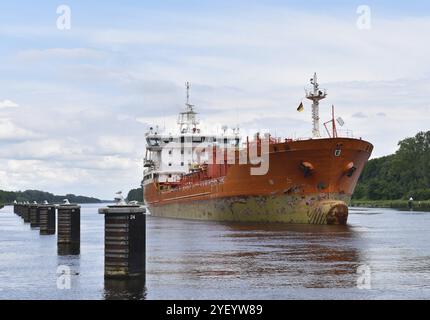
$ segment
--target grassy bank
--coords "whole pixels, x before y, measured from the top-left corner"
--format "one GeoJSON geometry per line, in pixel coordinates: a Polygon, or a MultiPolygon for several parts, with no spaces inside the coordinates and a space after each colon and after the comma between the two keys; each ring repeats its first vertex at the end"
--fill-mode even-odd
{"type": "MultiPolygon", "coordinates": [[[[408,209],[409,205],[407,200],[352,200],[351,205],[353,207],[360,207],[387,208],[408,209]]],[[[414,209],[421,210],[430,210],[430,201],[428,200],[426,201],[414,201],[413,204],[414,209]]]]}

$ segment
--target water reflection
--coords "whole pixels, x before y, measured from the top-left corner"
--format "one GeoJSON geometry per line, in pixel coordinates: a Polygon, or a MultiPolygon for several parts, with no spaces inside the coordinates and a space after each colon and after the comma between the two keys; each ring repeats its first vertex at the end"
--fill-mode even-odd
{"type": "Polygon", "coordinates": [[[0,299],[310,299],[428,299],[430,295],[430,214],[398,211],[387,209],[352,209],[348,227],[296,225],[224,224],[148,217],[147,232],[147,289],[142,281],[103,281],[104,243],[104,220],[97,212],[98,205],[82,207],[82,232],[81,255],[56,255],[57,243],[56,236],[40,237],[38,232],[30,232],[29,227],[13,214],[11,207],[5,207],[0,215],[0,299]],[[357,268],[361,265],[370,266],[372,290],[360,290],[356,288],[357,268]],[[59,290],[57,286],[59,276],[68,274],[65,267],[69,267],[71,278],[71,290],[59,290]]]}
{"type": "Polygon", "coordinates": [[[81,282],[80,278],[81,274],[81,261],[80,256],[76,255],[58,255],[57,259],[56,278],[57,290],[66,289],[70,286],[70,288],[77,288],[81,287],[81,282]]]}
{"type": "Polygon", "coordinates": [[[73,255],[71,256],[76,256],[80,255],[80,244],[59,244],[57,250],[58,255],[61,256],[68,256],[73,255]]]}
{"type": "Polygon", "coordinates": [[[358,266],[362,264],[359,251],[352,243],[358,238],[354,228],[347,226],[292,225],[268,224],[224,224],[232,232],[224,236],[236,241],[251,243],[251,250],[238,251],[237,253],[227,254],[224,258],[233,260],[235,254],[242,267],[241,272],[247,275],[264,274],[265,277],[276,276],[281,277],[286,285],[295,285],[299,282],[302,287],[311,288],[354,287],[356,283],[356,274],[358,266]],[[252,262],[243,263],[244,259],[252,262]]]}
{"type": "Polygon", "coordinates": [[[145,277],[136,277],[138,278],[124,279],[104,279],[104,299],[109,300],[146,300],[146,296],[145,277]]]}
{"type": "Polygon", "coordinates": [[[279,232],[286,233],[299,233],[304,234],[308,233],[315,234],[332,234],[341,235],[354,236],[354,228],[348,225],[344,226],[340,225],[321,225],[299,224],[266,223],[261,224],[255,223],[219,223],[232,231],[241,231],[239,232],[249,231],[253,233],[258,232],[263,232],[267,234],[279,232]]]}
{"type": "MultiPolygon", "coordinates": [[[[218,279],[222,281],[229,281],[232,285],[245,281],[250,281],[256,286],[283,287],[336,288],[356,287],[357,267],[362,264],[360,250],[356,243],[358,239],[357,233],[354,228],[347,226],[325,226],[303,225],[223,223],[219,224],[202,223],[194,227],[190,226],[191,222],[170,222],[169,235],[176,239],[175,252],[174,259],[165,259],[161,257],[155,261],[164,271],[157,275],[164,274],[177,277],[177,281],[185,280],[197,283],[204,283],[211,279],[218,279]],[[189,231],[193,229],[193,237],[189,236],[189,231]],[[194,239],[200,239],[197,243],[194,239]],[[174,223],[174,228],[170,227],[174,223]]],[[[165,256],[173,256],[171,252],[165,256]]],[[[164,225],[164,220],[159,223],[164,225]]]]}

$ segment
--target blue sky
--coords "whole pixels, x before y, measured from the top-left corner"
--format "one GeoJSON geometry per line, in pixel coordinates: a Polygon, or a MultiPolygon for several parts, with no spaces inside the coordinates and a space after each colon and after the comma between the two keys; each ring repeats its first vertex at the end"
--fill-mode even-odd
{"type": "Polygon", "coordinates": [[[239,125],[245,130],[269,129],[279,135],[299,137],[309,135],[311,130],[310,109],[306,102],[306,113],[300,114],[294,111],[304,95],[304,88],[313,72],[318,71],[322,87],[328,88],[329,96],[321,107],[322,119],[328,119],[331,104],[335,104],[339,113],[356,136],[365,138],[375,144],[375,156],[390,154],[396,150],[398,140],[429,128],[429,113],[430,47],[426,41],[430,28],[430,3],[426,1],[273,1],[45,1],[36,4],[32,1],[0,2],[0,189],[41,189],[57,193],[81,193],[111,199],[113,192],[138,186],[141,179],[141,159],[144,154],[144,132],[150,124],[173,125],[184,100],[184,81],[193,82],[192,98],[206,126],[239,125]],[[56,29],[57,7],[63,4],[69,5],[72,11],[72,29],[65,31],[56,29]],[[371,30],[359,30],[356,25],[359,5],[368,5],[371,10],[372,26],[371,30]]]}

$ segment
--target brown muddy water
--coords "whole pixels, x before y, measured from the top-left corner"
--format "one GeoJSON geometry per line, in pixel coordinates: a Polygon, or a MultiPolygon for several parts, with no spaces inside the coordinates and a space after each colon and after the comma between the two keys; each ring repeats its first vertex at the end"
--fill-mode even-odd
{"type": "Polygon", "coordinates": [[[138,282],[105,282],[103,275],[103,237],[104,219],[96,211],[104,205],[82,205],[81,256],[57,256],[56,236],[40,236],[38,230],[33,230],[12,212],[12,206],[0,210],[0,299],[351,299],[430,299],[430,213],[401,211],[390,209],[351,209],[349,223],[347,227],[325,226],[269,225],[186,221],[148,217],[147,230],[147,272],[146,285],[138,282]],[[63,267],[69,268],[71,275],[70,289],[56,285],[63,267]]]}

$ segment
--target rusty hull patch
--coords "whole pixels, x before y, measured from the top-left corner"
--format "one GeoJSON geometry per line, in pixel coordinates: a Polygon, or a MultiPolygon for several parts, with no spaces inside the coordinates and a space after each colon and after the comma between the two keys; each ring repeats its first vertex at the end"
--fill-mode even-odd
{"type": "Polygon", "coordinates": [[[347,224],[348,214],[348,208],[345,203],[340,203],[335,205],[329,210],[329,211],[327,215],[327,224],[332,225],[345,225],[347,224]]]}

